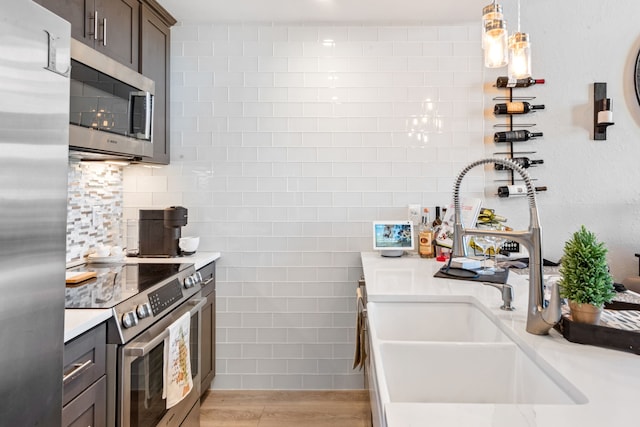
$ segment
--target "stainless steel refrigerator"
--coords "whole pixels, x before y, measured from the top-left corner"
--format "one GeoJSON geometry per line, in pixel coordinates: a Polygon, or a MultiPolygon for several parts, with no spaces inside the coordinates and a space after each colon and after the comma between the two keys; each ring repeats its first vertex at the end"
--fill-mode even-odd
{"type": "Polygon", "coordinates": [[[61,422],[64,315],[64,294],[68,143],[69,82],[68,76],[70,24],[29,0],[4,1],[0,15],[0,426],[60,426],[61,422]]]}

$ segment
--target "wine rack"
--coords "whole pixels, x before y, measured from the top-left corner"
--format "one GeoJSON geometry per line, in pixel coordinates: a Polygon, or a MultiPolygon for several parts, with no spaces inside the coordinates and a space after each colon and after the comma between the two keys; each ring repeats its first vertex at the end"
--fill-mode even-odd
{"type": "MultiPolygon", "coordinates": [[[[514,121],[514,114],[508,112],[507,114],[495,115],[496,118],[503,117],[506,119],[506,123],[497,123],[492,126],[497,130],[504,131],[511,131],[525,129],[534,127],[537,123],[517,123],[514,121]]],[[[508,96],[497,96],[492,99],[496,102],[505,102],[509,103],[516,102],[527,102],[535,100],[536,96],[514,96],[514,87],[500,87],[499,90],[503,89],[508,91],[508,96]]],[[[510,140],[498,143],[505,146],[505,150],[494,152],[494,155],[502,155],[512,159],[518,156],[534,154],[537,151],[526,151],[514,150],[514,140],[510,140]]],[[[509,168],[495,171],[499,173],[508,174],[506,179],[496,181],[505,181],[510,185],[516,185],[516,176],[514,170],[509,168]]],[[[521,115],[523,114],[515,114],[515,115],[530,118],[531,114],[521,115]]],[[[540,187],[540,189],[544,188],[546,191],[546,187],[540,187]]],[[[517,144],[523,143],[519,141],[517,144]]],[[[539,82],[544,82],[544,79],[539,82]]]]}

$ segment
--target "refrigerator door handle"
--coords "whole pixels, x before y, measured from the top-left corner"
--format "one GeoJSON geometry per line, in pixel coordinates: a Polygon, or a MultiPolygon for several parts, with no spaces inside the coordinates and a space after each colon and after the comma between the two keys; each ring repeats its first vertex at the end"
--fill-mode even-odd
{"type": "Polygon", "coordinates": [[[58,69],[57,54],[57,49],[56,42],[57,38],[52,35],[48,30],[44,30],[47,35],[48,43],[48,55],[47,64],[44,68],[48,70],[58,74],[64,77],[69,77],[71,68],[70,63],[67,66],[66,70],[63,71],[58,69]]]}

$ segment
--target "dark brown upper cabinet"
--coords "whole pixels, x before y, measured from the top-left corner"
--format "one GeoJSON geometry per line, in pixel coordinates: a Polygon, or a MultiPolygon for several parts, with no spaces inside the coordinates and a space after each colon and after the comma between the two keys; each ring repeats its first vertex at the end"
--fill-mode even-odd
{"type": "Polygon", "coordinates": [[[34,0],[71,23],[71,34],[73,38],[79,40],[104,54],[133,69],[138,70],[139,66],[140,22],[140,0],[34,0]]]}

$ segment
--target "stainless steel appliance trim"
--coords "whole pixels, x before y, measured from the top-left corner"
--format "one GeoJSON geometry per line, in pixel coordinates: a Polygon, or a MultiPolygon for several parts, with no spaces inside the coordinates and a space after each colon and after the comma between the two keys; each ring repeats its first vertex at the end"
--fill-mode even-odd
{"type": "Polygon", "coordinates": [[[66,70],[68,66],[70,27],[69,23],[32,1],[2,2],[2,17],[0,21],[0,147],[0,168],[2,175],[0,182],[0,269],[2,273],[0,280],[1,301],[0,308],[2,349],[0,355],[0,424],[8,426],[47,426],[60,424],[62,409],[62,383],[64,331],[64,295],[60,288],[64,281],[67,186],[67,166],[69,79],[54,70],[66,70]]]}
{"type": "Polygon", "coordinates": [[[145,97],[145,133],[137,133],[135,137],[142,139],[151,140],[151,132],[152,128],[151,123],[151,118],[153,102],[153,98],[149,92],[140,91],[138,92],[133,92],[129,93],[129,110],[130,112],[128,118],[129,122],[128,127],[131,131],[133,120],[133,101],[134,97],[145,97]]]}
{"type": "MultiPolygon", "coordinates": [[[[200,383],[201,369],[200,365],[201,339],[200,335],[202,326],[202,316],[200,302],[195,302],[196,306],[188,309],[192,317],[197,316],[198,333],[196,341],[197,349],[197,373],[193,380],[193,388],[189,394],[177,405],[169,409],[158,425],[175,425],[174,417],[183,413],[183,416],[178,418],[185,418],[198,400],[200,395],[200,383]]],[[[122,359],[122,363],[118,370],[118,398],[120,406],[120,410],[118,416],[121,427],[132,427],[130,424],[130,413],[131,363],[139,356],[129,356],[127,349],[137,343],[134,341],[121,347],[120,356],[122,359]]],[[[173,311],[159,322],[148,329],[144,334],[160,330],[164,331],[172,322],[187,312],[186,307],[181,307],[173,311]]],[[[189,308],[194,300],[201,300],[197,296],[193,296],[183,304],[189,308]]]]}
{"type": "MultiPolygon", "coordinates": [[[[70,157],[79,159],[100,160],[117,157],[138,160],[143,157],[153,157],[152,126],[153,116],[152,111],[149,107],[153,108],[153,97],[155,93],[155,82],[147,77],[103,54],[77,40],[71,39],[71,55],[72,59],[112,77],[133,87],[144,93],[146,97],[145,135],[127,136],[80,126],[73,124],[69,124],[69,135],[70,157]],[[85,152],[90,153],[84,156],[85,152]]],[[[97,22],[97,15],[94,21],[97,22]]]]}
{"type": "Polygon", "coordinates": [[[77,40],[71,38],[71,58],[86,65],[102,72],[140,90],[154,94],[155,92],[155,82],[147,77],[101,53],[97,51],[77,40]]]}
{"type": "MultiPolygon", "coordinates": [[[[168,336],[169,331],[166,328],[161,334],[156,336],[151,340],[147,342],[140,346],[127,346],[126,353],[127,355],[137,357],[142,357],[146,355],[149,351],[155,347],[168,336]]],[[[195,305],[190,311],[191,316],[195,315],[204,306],[206,302],[206,298],[196,298],[187,302],[188,305],[195,305]]]]}

